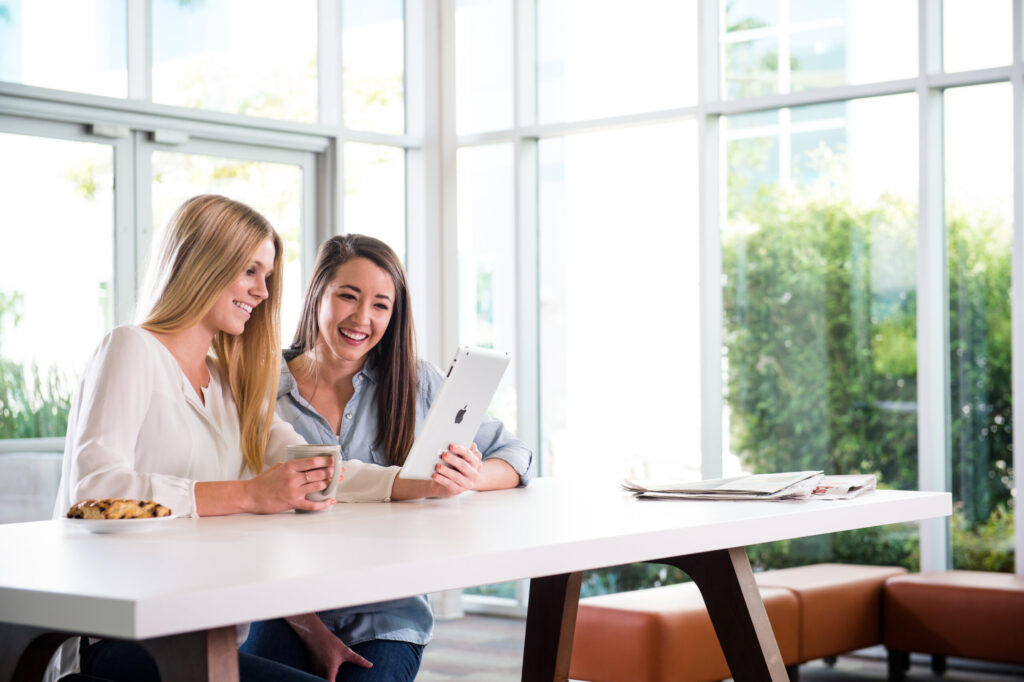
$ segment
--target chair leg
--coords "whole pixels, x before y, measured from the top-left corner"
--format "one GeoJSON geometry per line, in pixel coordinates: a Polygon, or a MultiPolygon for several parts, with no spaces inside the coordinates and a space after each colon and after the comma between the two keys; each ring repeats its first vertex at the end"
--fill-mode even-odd
{"type": "Polygon", "coordinates": [[[887,652],[888,674],[887,679],[891,682],[903,682],[906,677],[906,672],[909,667],[909,652],[890,650],[887,652]]]}
{"type": "Polygon", "coordinates": [[[931,658],[931,669],[936,676],[941,676],[947,671],[947,660],[945,655],[934,654],[931,658]]]}

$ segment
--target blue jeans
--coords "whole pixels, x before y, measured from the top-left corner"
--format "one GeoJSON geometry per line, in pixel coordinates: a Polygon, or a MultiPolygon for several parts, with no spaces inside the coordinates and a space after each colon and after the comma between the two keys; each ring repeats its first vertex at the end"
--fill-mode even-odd
{"type": "MultiPolygon", "coordinates": [[[[135,643],[115,640],[102,640],[90,645],[83,643],[80,652],[81,671],[90,679],[97,678],[111,682],[159,682],[160,677],[154,660],[144,648],[135,643]]],[[[239,682],[323,682],[322,679],[279,663],[248,654],[239,653],[239,682]]]]}
{"type": "MultiPolygon", "coordinates": [[[[350,663],[342,664],[335,682],[413,682],[418,672],[424,646],[406,642],[377,639],[359,643],[349,648],[373,663],[373,668],[365,669],[350,663]]],[[[306,672],[311,670],[310,659],[306,645],[283,619],[251,623],[249,636],[239,651],[269,659],[306,672]]]]}

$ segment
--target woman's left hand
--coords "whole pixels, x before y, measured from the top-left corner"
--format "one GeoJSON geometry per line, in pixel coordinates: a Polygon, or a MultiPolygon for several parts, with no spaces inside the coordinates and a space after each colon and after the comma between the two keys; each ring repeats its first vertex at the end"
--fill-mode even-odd
{"type": "Polygon", "coordinates": [[[432,476],[432,497],[451,497],[468,490],[474,490],[479,480],[482,464],[482,456],[475,443],[472,443],[469,448],[456,444],[450,444],[446,452],[442,455],[441,460],[435,467],[435,472],[432,476]]]}

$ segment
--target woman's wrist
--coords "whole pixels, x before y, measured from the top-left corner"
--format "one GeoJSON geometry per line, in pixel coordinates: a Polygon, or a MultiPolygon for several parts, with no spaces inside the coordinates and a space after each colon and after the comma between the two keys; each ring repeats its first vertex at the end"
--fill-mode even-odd
{"type": "Polygon", "coordinates": [[[251,492],[251,481],[245,480],[237,481],[200,481],[195,484],[196,514],[200,516],[214,516],[255,511],[254,498],[251,492]]]}
{"type": "Polygon", "coordinates": [[[410,500],[428,497],[432,491],[432,481],[416,479],[406,479],[398,475],[394,480],[391,491],[391,500],[410,500]]]}

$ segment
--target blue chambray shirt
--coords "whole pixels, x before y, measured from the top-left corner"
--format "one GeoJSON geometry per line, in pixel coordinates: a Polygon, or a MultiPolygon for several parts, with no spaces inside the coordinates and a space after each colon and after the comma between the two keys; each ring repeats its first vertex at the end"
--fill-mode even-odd
{"type": "MultiPolygon", "coordinates": [[[[330,424],[299,394],[296,382],[286,363],[298,354],[286,349],[282,363],[276,409],[281,418],[290,423],[299,435],[312,444],[339,444],[343,458],[386,466],[385,455],[374,446],[377,433],[377,373],[373,367],[366,366],[353,377],[354,394],[344,409],[340,434],[335,434],[330,424]]],[[[433,619],[427,596],[419,596],[320,612],[318,614],[327,627],[349,646],[374,639],[402,641],[420,644],[427,644],[432,637],[433,619]]],[[[485,460],[494,457],[504,460],[519,474],[521,486],[525,486],[534,477],[536,469],[533,454],[526,445],[507,431],[501,421],[486,416],[474,439],[485,460]]],[[[432,364],[420,360],[415,433],[419,433],[428,410],[443,380],[441,372],[432,364]]]]}

